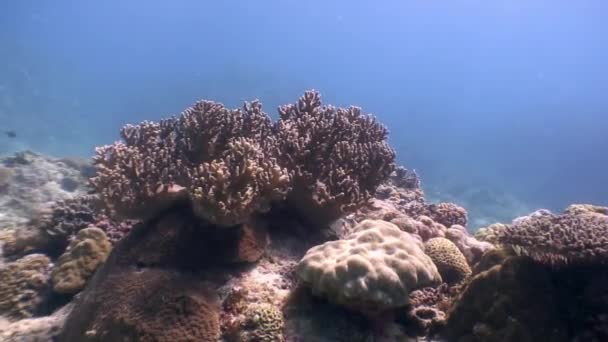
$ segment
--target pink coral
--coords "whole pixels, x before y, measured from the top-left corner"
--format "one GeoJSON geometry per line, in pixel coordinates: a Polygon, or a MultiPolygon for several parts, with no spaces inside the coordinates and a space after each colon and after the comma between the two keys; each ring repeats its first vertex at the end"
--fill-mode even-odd
{"type": "Polygon", "coordinates": [[[454,225],[447,229],[445,236],[456,245],[466,258],[470,266],[477,263],[485,252],[494,248],[496,248],[492,244],[484,241],[480,241],[476,239],[467,232],[466,228],[460,225],[454,225]]]}

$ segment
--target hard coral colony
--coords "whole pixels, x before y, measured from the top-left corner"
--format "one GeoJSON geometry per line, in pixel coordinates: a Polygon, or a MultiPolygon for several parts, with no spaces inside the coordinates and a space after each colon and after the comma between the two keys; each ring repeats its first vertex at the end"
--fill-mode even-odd
{"type": "Polygon", "coordinates": [[[282,106],[274,123],[257,100],[233,110],[213,101],[200,101],[180,114],[164,120],[125,126],[121,131],[122,141],[98,148],[94,161],[97,172],[89,181],[95,193],[58,202],[23,231],[0,234],[5,256],[12,258],[0,270],[10,281],[0,284],[0,313],[11,320],[6,327],[0,321],[0,340],[20,340],[39,323],[36,333],[63,341],[409,341],[422,336],[453,341],[608,341],[608,277],[595,275],[608,273],[608,208],[586,205],[571,206],[560,216],[545,211],[483,230],[484,242],[467,233],[467,210],[452,203],[427,204],[416,173],[395,165],[395,151],[388,145],[388,130],[358,107],[340,108],[322,104],[319,93],[311,89],[295,103],[282,106]],[[68,301],[72,303],[48,317],[37,317],[68,301]],[[575,318],[569,312],[585,313],[575,318]]]}

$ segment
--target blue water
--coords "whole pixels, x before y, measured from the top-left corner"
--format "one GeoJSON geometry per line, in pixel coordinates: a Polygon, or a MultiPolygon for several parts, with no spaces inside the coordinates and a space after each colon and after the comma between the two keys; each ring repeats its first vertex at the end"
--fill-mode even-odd
{"type": "Polygon", "coordinates": [[[608,1],[532,0],[462,1],[418,0],[364,1],[350,0],[170,1],[142,0],[68,1],[3,1],[0,5],[0,127],[17,131],[17,138],[0,137],[0,155],[25,148],[58,155],[92,155],[93,146],[112,142],[123,123],[159,118],[178,112],[199,98],[211,98],[236,107],[244,100],[261,97],[269,114],[280,104],[295,101],[307,87],[319,89],[327,102],[342,105],[356,104],[377,115],[389,128],[400,162],[418,171],[430,200],[453,200],[467,206],[476,220],[473,225],[514,216],[542,206],[556,211],[573,202],[608,203],[608,1]]]}

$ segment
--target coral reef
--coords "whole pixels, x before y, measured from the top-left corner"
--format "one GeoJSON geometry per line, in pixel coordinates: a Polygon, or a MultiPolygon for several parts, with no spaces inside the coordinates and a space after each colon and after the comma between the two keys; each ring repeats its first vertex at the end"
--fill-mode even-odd
{"type": "Polygon", "coordinates": [[[387,144],[388,130],[372,117],[363,115],[359,107],[351,107],[347,109],[321,105],[321,99],[318,92],[312,90],[307,92],[294,104],[285,105],[279,108],[279,119],[275,126],[277,139],[279,164],[292,172],[293,180],[292,190],[288,195],[287,201],[307,219],[318,225],[328,223],[360,207],[368,200],[372,198],[378,186],[389,177],[394,168],[395,151],[387,144]]]}
{"type": "Polygon", "coordinates": [[[13,262],[0,266],[0,303],[0,315],[4,315],[12,320],[31,317],[38,309],[43,300],[44,293],[49,289],[49,276],[51,265],[50,259],[46,256],[41,254],[31,254],[13,262]]]}
{"type": "Polygon", "coordinates": [[[87,281],[93,274],[97,267],[105,261],[111,250],[111,244],[103,231],[98,228],[86,228],[80,231],[70,243],[65,252],[58,259],[52,271],[51,276],[54,291],[58,293],[67,294],[73,294],[83,289],[87,281]]]}
{"type": "Polygon", "coordinates": [[[525,254],[540,262],[558,266],[576,263],[587,263],[606,262],[608,258],[608,215],[603,214],[601,210],[576,210],[572,209],[560,216],[549,213],[538,214],[523,218],[518,218],[504,228],[496,231],[497,239],[500,243],[517,247],[525,254]]]}
{"type": "Polygon", "coordinates": [[[445,237],[454,243],[466,258],[469,265],[473,265],[478,262],[483,254],[489,250],[495,248],[493,244],[483,241],[479,241],[469,234],[465,227],[458,225],[454,225],[446,230],[445,237]]]}
{"type": "Polygon", "coordinates": [[[460,251],[456,245],[449,240],[444,238],[433,238],[424,243],[424,251],[432,260],[436,266],[443,280],[448,283],[457,283],[467,278],[471,274],[471,270],[464,255],[460,251]]]}
{"type": "Polygon", "coordinates": [[[310,285],[314,292],[340,304],[365,312],[381,311],[406,305],[408,301],[408,293],[417,288],[441,282],[441,278],[435,266],[429,257],[425,255],[417,241],[410,234],[403,232],[395,225],[384,221],[372,220],[365,220],[356,227],[354,233],[342,240],[328,242],[310,249],[298,265],[298,275],[306,283],[310,285]]]}
{"type": "Polygon", "coordinates": [[[259,102],[248,103],[242,109],[228,110],[220,104],[209,101],[201,101],[186,110],[178,117],[164,120],[159,123],[145,122],[138,125],[127,125],[120,131],[124,141],[98,148],[94,161],[99,174],[90,181],[107,206],[116,213],[125,217],[143,218],[155,211],[161,210],[177,198],[190,196],[199,215],[214,223],[228,226],[244,222],[255,212],[267,210],[270,202],[284,197],[289,186],[289,178],[286,170],[279,167],[272,153],[274,139],[271,135],[271,120],[262,110],[259,102]]]}
{"type": "Polygon", "coordinates": [[[28,151],[17,153],[13,156],[0,159],[1,178],[5,179],[3,185],[0,185],[0,227],[9,228],[19,226],[28,222],[31,218],[36,216],[41,209],[46,208],[56,201],[72,198],[86,193],[86,179],[88,175],[83,166],[77,167],[60,159],[49,157],[28,151]]]}

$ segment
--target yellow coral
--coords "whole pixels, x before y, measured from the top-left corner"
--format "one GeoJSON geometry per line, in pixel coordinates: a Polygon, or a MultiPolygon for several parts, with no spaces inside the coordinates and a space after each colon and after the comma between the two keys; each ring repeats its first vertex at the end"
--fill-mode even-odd
{"type": "Polygon", "coordinates": [[[41,295],[48,287],[48,272],[50,268],[50,261],[47,256],[40,254],[32,254],[0,267],[0,314],[12,319],[18,319],[31,317],[43,299],[41,295]]]}
{"type": "Polygon", "coordinates": [[[111,244],[103,231],[98,228],[85,228],[79,232],[75,238],[70,244],[63,255],[58,259],[56,267],[52,271],[53,288],[55,292],[68,294],[75,293],[83,289],[87,281],[93,274],[97,267],[103,263],[109,255],[111,248],[111,244]]]}
{"type": "Polygon", "coordinates": [[[247,342],[279,342],[283,341],[283,332],[284,322],[282,312],[275,306],[268,304],[257,304],[250,306],[245,310],[242,331],[240,335],[240,341],[247,342]]]}
{"type": "Polygon", "coordinates": [[[461,281],[471,274],[471,270],[465,257],[455,244],[448,239],[439,237],[440,238],[432,238],[425,243],[425,253],[432,259],[440,273],[443,280],[449,283],[461,281]]]}

